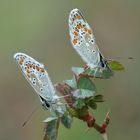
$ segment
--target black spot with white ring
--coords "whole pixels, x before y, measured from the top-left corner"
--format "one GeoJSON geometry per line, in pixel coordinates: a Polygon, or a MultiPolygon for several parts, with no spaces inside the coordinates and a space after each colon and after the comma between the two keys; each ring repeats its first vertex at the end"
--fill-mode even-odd
{"type": "Polygon", "coordinates": [[[40,88],[40,91],[43,92],[43,88],[40,88]]]}

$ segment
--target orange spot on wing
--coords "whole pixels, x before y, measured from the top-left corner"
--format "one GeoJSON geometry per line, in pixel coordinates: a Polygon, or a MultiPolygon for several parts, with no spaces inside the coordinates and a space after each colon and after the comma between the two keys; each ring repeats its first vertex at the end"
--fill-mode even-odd
{"type": "Polygon", "coordinates": [[[38,72],[40,68],[37,66],[36,65],[36,69],[38,72]]]}
{"type": "Polygon", "coordinates": [[[29,78],[30,78],[30,74],[28,73],[25,75],[29,78]]]}
{"type": "Polygon", "coordinates": [[[74,45],[78,44],[77,43],[77,39],[74,39],[73,42],[74,45]]]}
{"type": "Polygon", "coordinates": [[[44,72],[46,71],[42,68],[40,68],[41,73],[42,72],[44,72]]]}
{"type": "Polygon", "coordinates": [[[79,32],[79,31],[75,26],[75,31],[79,32]]]}
{"type": "Polygon", "coordinates": [[[84,28],[84,31],[87,32],[89,30],[86,28],[84,28]]]}
{"type": "Polygon", "coordinates": [[[92,34],[92,30],[88,30],[88,33],[91,34],[92,34]]]}
{"type": "Polygon", "coordinates": [[[77,28],[80,29],[82,27],[79,25],[77,25],[77,28]]]}
{"type": "Polygon", "coordinates": [[[28,68],[26,71],[26,75],[29,79],[30,77],[30,72],[28,68]]]}
{"type": "Polygon", "coordinates": [[[77,15],[79,16],[74,17],[72,21],[72,25],[73,23],[76,19],[80,20],[81,18],[81,16],[77,15]]]}
{"type": "Polygon", "coordinates": [[[27,71],[25,72],[29,73],[31,72],[27,69],[27,71]]]}
{"type": "Polygon", "coordinates": [[[80,28],[84,28],[83,27],[80,23],[79,27],[80,25],[80,28]]]}
{"type": "Polygon", "coordinates": [[[77,15],[79,16],[76,16],[76,19],[81,19],[81,16],[77,15]]]}
{"type": "Polygon", "coordinates": [[[29,69],[30,68],[30,64],[26,64],[27,68],[29,69]]]}
{"type": "Polygon", "coordinates": [[[78,34],[75,30],[74,32],[74,35],[77,36],[78,36],[78,34]]]}
{"type": "Polygon", "coordinates": [[[20,59],[19,64],[22,65],[23,61],[22,62],[20,59]]]}
{"type": "Polygon", "coordinates": [[[30,63],[30,68],[32,68],[32,65],[30,63]]]}
{"type": "Polygon", "coordinates": [[[19,63],[21,66],[24,60],[22,58],[19,60],[19,63]]]}
{"type": "Polygon", "coordinates": [[[34,68],[32,69],[35,69],[35,65],[31,66],[34,68]]]}

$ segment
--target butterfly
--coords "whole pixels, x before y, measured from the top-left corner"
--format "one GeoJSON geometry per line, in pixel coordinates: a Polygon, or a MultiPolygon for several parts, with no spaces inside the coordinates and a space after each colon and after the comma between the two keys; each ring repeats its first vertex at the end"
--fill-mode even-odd
{"type": "Polygon", "coordinates": [[[98,47],[96,43],[95,38],[91,29],[85,18],[83,16],[79,9],[74,9],[70,12],[69,19],[69,35],[70,33],[71,42],[74,48],[81,57],[86,63],[89,68],[90,66],[90,69],[99,68],[106,68],[107,66],[107,62],[105,58],[103,56],[98,47]]]}
{"type": "Polygon", "coordinates": [[[46,110],[50,109],[48,108],[55,110],[53,111],[58,111],[60,113],[64,113],[65,111],[65,109],[62,105],[59,99],[62,98],[57,95],[47,72],[44,68],[44,65],[41,63],[40,63],[31,57],[23,53],[16,53],[14,56],[14,58],[16,61],[22,72],[24,76],[36,92],[39,97],[40,100],[44,109],[46,110]]]}

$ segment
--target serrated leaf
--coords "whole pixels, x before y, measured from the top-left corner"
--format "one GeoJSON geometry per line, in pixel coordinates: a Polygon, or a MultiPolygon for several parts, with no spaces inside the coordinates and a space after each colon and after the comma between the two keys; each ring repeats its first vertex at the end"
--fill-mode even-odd
{"type": "Polygon", "coordinates": [[[94,83],[93,83],[91,79],[86,76],[82,76],[78,79],[77,84],[77,88],[80,89],[84,89],[91,90],[95,92],[96,92],[96,88],[94,83]]]}
{"type": "Polygon", "coordinates": [[[78,117],[78,113],[76,109],[69,107],[67,108],[69,113],[74,117],[78,117]]]}
{"type": "Polygon", "coordinates": [[[85,103],[83,99],[78,99],[74,102],[73,106],[77,109],[80,109],[85,106],[85,103]]]}
{"type": "Polygon", "coordinates": [[[70,127],[71,129],[71,126],[73,118],[68,114],[64,114],[61,118],[61,121],[64,126],[69,129],[70,127]]]}
{"type": "Polygon", "coordinates": [[[72,67],[72,72],[76,75],[78,76],[79,74],[83,73],[84,69],[85,68],[79,67],[72,67]]]}
{"type": "Polygon", "coordinates": [[[104,102],[104,96],[102,95],[95,95],[93,99],[95,103],[96,102],[104,102]]]}
{"type": "Polygon", "coordinates": [[[57,127],[57,123],[58,119],[53,119],[55,120],[51,119],[53,120],[49,121],[46,123],[45,134],[44,140],[46,139],[49,140],[47,139],[52,140],[56,140],[57,136],[57,131],[58,131],[57,127]]]}
{"type": "Polygon", "coordinates": [[[73,92],[73,96],[77,98],[78,99],[83,99],[87,98],[92,97],[95,95],[95,91],[88,90],[82,89],[78,89],[73,92]]]}
{"type": "Polygon", "coordinates": [[[89,111],[88,110],[88,106],[86,106],[88,105],[84,106],[80,109],[77,109],[78,114],[78,118],[82,118],[86,116],[87,115],[89,111]]]}
{"type": "Polygon", "coordinates": [[[60,102],[59,101],[55,107],[54,105],[54,108],[58,113],[63,114],[66,112],[66,105],[60,102]]]}
{"type": "Polygon", "coordinates": [[[76,83],[75,78],[68,80],[64,80],[64,84],[65,82],[66,84],[74,89],[76,89],[76,83]]]}
{"type": "Polygon", "coordinates": [[[93,109],[97,109],[97,104],[93,101],[95,100],[89,100],[88,105],[90,107],[93,109]]]}
{"type": "Polygon", "coordinates": [[[108,61],[108,64],[111,69],[114,70],[118,71],[125,70],[125,68],[120,62],[113,60],[112,61],[108,61]]]}
{"type": "Polygon", "coordinates": [[[64,83],[65,83],[69,86],[73,88],[75,88],[75,85],[72,79],[70,80],[65,80],[64,83]]]}
{"type": "Polygon", "coordinates": [[[90,76],[92,76],[96,78],[107,79],[113,76],[113,71],[107,66],[106,68],[102,68],[98,67],[94,69],[87,68],[89,69],[85,70],[84,74],[86,74],[90,76]]]}

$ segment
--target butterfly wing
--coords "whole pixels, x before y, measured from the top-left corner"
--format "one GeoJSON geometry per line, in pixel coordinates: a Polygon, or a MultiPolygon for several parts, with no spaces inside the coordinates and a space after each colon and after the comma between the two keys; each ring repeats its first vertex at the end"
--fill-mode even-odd
{"type": "MultiPolygon", "coordinates": [[[[44,65],[38,62],[34,59],[27,55],[23,53],[16,53],[14,56],[14,58],[18,64],[23,74],[27,80],[37,93],[39,95],[40,99],[43,103],[46,101],[50,101],[55,97],[53,96],[58,96],[55,94],[55,90],[49,77],[47,72],[44,68],[44,65]]],[[[47,102],[45,103],[46,105],[47,107],[47,102]]],[[[49,105],[48,106],[49,108],[49,105]]]]}
{"type": "Polygon", "coordinates": [[[74,9],[70,12],[69,19],[69,30],[72,44],[75,49],[82,58],[87,64],[90,68],[93,68],[98,66],[99,65],[101,56],[104,57],[101,54],[95,41],[95,38],[89,25],[81,13],[78,9],[74,9]]]}

